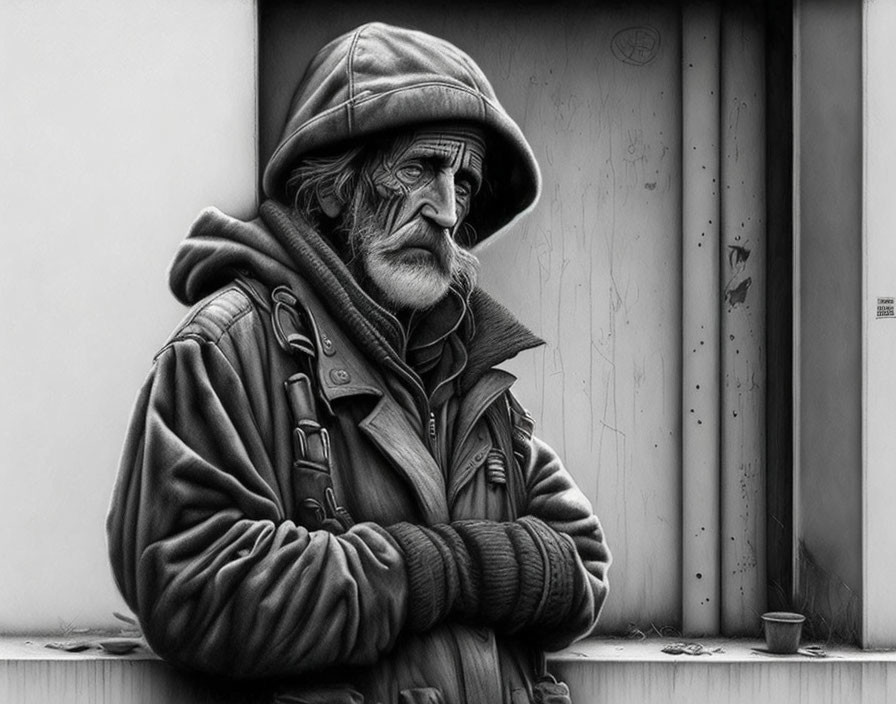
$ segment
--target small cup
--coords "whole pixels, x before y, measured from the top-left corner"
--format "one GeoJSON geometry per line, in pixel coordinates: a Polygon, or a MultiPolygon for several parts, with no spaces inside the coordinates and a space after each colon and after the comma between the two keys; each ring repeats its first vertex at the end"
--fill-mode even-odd
{"type": "Polygon", "coordinates": [[[803,622],[805,621],[805,615],[789,612],[768,612],[761,616],[764,626],[767,649],[770,653],[783,654],[789,654],[796,653],[799,647],[803,622]]]}

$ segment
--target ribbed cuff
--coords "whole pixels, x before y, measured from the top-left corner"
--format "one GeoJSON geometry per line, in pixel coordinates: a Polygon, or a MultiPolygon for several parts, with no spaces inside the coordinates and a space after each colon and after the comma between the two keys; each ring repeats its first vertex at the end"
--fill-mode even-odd
{"type": "Polygon", "coordinates": [[[546,590],[545,585],[545,559],[542,553],[537,547],[530,532],[518,523],[517,522],[506,524],[506,532],[513,547],[514,554],[519,564],[519,595],[512,619],[507,624],[508,632],[513,633],[522,630],[532,625],[543,603],[546,590]]]}
{"type": "Polygon", "coordinates": [[[576,564],[576,552],[571,540],[552,529],[541,520],[532,516],[526,516],[515,521],[528,532],[542,556],[544,568],[544,581],[542,589],[542,597],[533,617],[533,623],[546,627],[561,625],[567,617],[572,605],[574,594],[574,572],[576,564]]]}
{"type": "Polygon", "coordinates": [[[503,523],[480,521],[465,521],[451,524],[463,538],[470,555],[472,565],[478,566],[481,589],[478,593],[479,615],[491,623],[498,624],[508,619],[516,607],[518,596],[520,567],[503,523]]]}
{"type": "Polygon", "coordinates": [[[407,625],[409,629],[420,632],[428,630],[445,618],[453,608],[457,591],[457,572],[454,568],[449,550],[439,536],[428,529],[408,523],[399,523],[386,528],[399,545],[404,555],[410,593],[407,625]]]}
{"type": "Polygon", "coordinates": [[[457,580],[457,590],[454,605],[454,614],[462,620],[472,621],[478,617],[480,612],[481,576],[481,567],[478,562],[472,559],[465,542],[453,525],[442,524],[433,526],[433,530],[443,539],[452,556],[452,564],[456,570],[457,580]]]}

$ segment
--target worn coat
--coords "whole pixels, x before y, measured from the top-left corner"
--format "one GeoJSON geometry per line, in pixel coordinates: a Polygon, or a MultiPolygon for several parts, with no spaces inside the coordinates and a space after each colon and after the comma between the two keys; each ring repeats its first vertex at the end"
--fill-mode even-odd
{"type": "MultiPolygon", "coordinates": [[[[464,317],[480,319],[452,393],[432,412],[436,428],[414,406],[404,380],[371,363],[344,322],[350,315],[323,302],[307,280],[290,267],[291,255],[259,222],[246,224],[209,210],[197,223],[175,262],[172,286],[186,298],[201,299],[158,354],[135,407],[108,522],[110,553],[118,585],[140,620],[149,642],[166,660],[201,671],[241,677],[296,678],[305,686],[343,680],[373,701],[394,702],[402,689],[436,687],[447,702],[486,702],[525,701],[539,648],[563,646],[591,630],[607,592],[605,573],[609,558],[597,518],[553,451],[535,437],[509,390],[514,378],[493,365],[536,340],[483,292],[473,292],[464,317]],[[386,528],[400,522],[434,526],[472,518],[504,523],[530,514],[571,539],[575,547],[574,584],[568,592],[573,603],[564,621],[507,635],[499,625],[448,620],[423,633],[407,632],[410,587],[405,555],[386,528]],[[270,290],[276,285],[287,285],[302,303],[319,353],[313,366],[332,449],[332,485],[339,503],[356,522],[348,531],[327,530],[296,518],[315,489],[294,466],[293,426],[283,382],[302,368],[302,362],[279,346],[272,325],[270,290]],[[203,295],[228,273],[234,278],[211,294],[203,295]]],[[[275,226],[292,227],[282,208],[265,207],[275,226]]]]}

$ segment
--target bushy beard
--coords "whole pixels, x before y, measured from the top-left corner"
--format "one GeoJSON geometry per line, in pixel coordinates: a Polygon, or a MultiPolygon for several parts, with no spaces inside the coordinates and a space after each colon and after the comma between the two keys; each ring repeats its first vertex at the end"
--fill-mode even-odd
{"type": "Polygon", "coordinates": [[[475,255],[458,245],[450,231],[437,227],[421,216],[391,232],[386,232],[382,214],[370,206],[363,187],[357,189],[351,205],[344,213],[339,228],[348,244],[348,266],[359,283],[376,302],[392,311],[429,309],[444,297],[453,284],[464,291],[469,291],[476,283],[479,263],[475,255]]]}

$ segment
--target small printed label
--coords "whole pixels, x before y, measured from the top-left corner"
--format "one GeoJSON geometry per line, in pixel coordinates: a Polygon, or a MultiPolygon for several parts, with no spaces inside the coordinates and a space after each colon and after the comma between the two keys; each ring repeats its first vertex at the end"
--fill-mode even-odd
{"type": "Polygon", "coordinates": [[[894,304],[894,297],[877,297],[877,309],[876,318],[896,318],[896,304],[894,304]]]}

